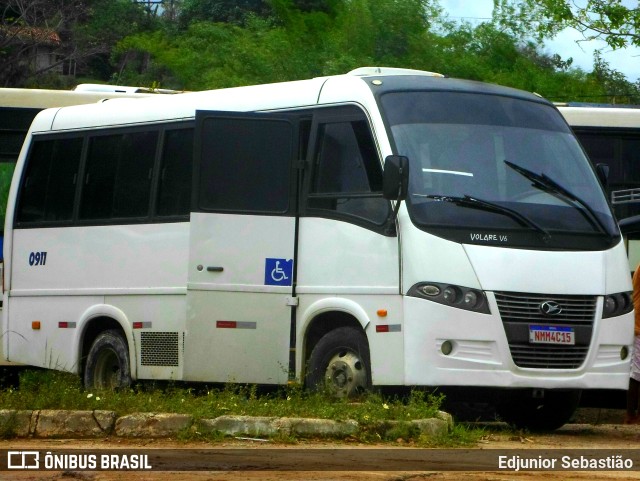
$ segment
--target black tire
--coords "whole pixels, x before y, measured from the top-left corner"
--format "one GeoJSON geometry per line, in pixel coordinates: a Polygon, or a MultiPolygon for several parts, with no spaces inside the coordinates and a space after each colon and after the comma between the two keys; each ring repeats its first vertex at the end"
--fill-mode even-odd
{"type": "Polygon", "coordinates": [[[125,388],[131,385],[131,380],[129,356],[127,342],[119,332],[115,330],[110,330],[100,333],[93,343],[88,354],[84,372],[84,384],[86,389],[109,389],[113,390],[118,389],[125,388]]]}
{"type": "Polygon", "coordinates": [[[371,385],[370,362],[370,353],[366,336],[362,332],[350,327],[343,327],[331,331],[323,336],[315,346],[309,359],[306,377],[306,385],[307,389],[318,391],[325,390],[338,397],[355,397],[370,389],[371,385]]]}
{"type": "Polygon", "coordinates": [[[506,422],[516,428],[536,432],[554,431],[570,421],[579,404],[581,395],[581,390],[547,390],[541,399],[518,395],[509,397],[509,401],[498,406],[498,415],[506,422]]]}

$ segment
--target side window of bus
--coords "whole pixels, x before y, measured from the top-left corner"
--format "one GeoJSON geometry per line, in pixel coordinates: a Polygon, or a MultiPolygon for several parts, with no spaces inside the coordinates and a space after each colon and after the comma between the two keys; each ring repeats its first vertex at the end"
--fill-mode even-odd
{"type": "Polygon", "coordinates": [[[31,148],[21,186],[16,217],[16,222],[20,225],[31,223],[58,221],[68,221],[72,219],[77,177],[83,142],[83,138],[69,138],[63,139],[35,141],[31,148]]]}
{"type": "Polygon", "coordinates": [[[365,120],[356,120],[321,124],[318,133],[311,184],[307,204],[309,209],[329,211],[354,217],[379,225],[383,224],[389,216],[389,202],[382,198],[382,168],[370,130],[365,120]]]}
{"type": "Polygon", "coordinates": [[[101,136],[90,138],[80,210],[80,220],[148,217],[152,175],[158,135],[158,131],[150,131],[101,136]]]}
{"type": "Polygon", "coordinates": [[[202,133],[198,179],[198,207],[208,211],[219,211],[269,213],[285,213],[289,209],[291,165],[294,129],[293,125],[287,121],[265,118],[228,118],[216,116],[204,119],[201,129],[202,133]]]}
{"type": "Polygon", "coordinates": [[[194,129],[183,129],[167,130],[164,135],[164,147],[161,161],[156,212],[157,216],[179,216],[188,215],[190,211],[192,176],[192,164],[194,129]]]}

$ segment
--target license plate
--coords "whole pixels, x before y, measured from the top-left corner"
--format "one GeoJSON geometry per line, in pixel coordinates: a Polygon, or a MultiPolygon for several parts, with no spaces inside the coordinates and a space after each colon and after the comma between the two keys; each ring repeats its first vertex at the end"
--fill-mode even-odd
{"type": "Polygon", "coordinates": [[[531,325],[529,327],[529,339],[530,343],[539,344],[550,344],[571,345],[575,345],[575,333],[572,327],[553,326],[531,325]]]}

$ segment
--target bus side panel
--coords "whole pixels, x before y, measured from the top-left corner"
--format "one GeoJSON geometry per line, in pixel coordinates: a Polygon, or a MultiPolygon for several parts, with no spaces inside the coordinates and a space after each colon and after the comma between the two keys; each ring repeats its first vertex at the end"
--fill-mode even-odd
{"type": "Polygon", "coordinates": [[[135,359],[131,359],[131,363],[136,365],[137,379],[159,379],[181,380],[184,363],[184,343],[186,304],[186,295],[182,294],[175,295],[133,295],[107,296],[104,303],[125,312],[133,330],[134,343],[136,347],[135,354],[135,359]]]}
{"type": "Polygon", "coordinates": [[[373,385],[405,385],[404,374],[405,370],[404,363],[405,354],[404,345],[404,333],[405,329],[403,309],[403,297],[397,294],[385,295],[355,295],[305,294],[300,296],[299,314],[297,358],[298,372],[305,372],[308,368],[305,362],[312,352],[305,351],[306,343],[305,337],[316,320],[328,314],[340,313],[348,314],[358,321],[364,330],[369,344],[370,355],[371,379],[373,385]]]}
{"type": "Polygon", "coordinates": [[[302,333],[306,333],[311,323],[322,314],[332,317],[337,313],[347,313],[360,322],[366,334],[370,349],[372,382],[381,385],[400,385],[404,383],[403,356],[404,352],[403,335],[404,330],[400,291],[399,254],[398,237],[389,236],[343,221],[304,216],[300,220],[298,278],[297,294],[302,298],[299,311],[302,315],[299,339],[303,342],[302,333]]]}
{"type": "Polygon", "coordinates": [[[12,361],[34,366],[79,373],[79,367],[76,348],[78,344],[80,335],[80,316],[93,305],[102,304],[102,298],[98,296],[67,297],[55,296],[10,297],[10,309],[11,313],[9,325],[8,358],[12,361]]]}
{"type": "Polygon", "coordinates": [[[9,356],[11,360],[41,366],[69,369],[76,369],[79,337],[69,336],[66,328],[62,334],[53,327],[62,322],[78,322],[78,318],[91,306],[105,303],[105,295],[124,296],[132,301],[115,300],[128,320],[149,319],[158,315],[158,322],[152,324],[150,330],[166,331],[170,315],[163,310],[173,311],[174,318],[183,321],[173,331],[182,331],[184,318],[184,301],[166,301],[173,296],[182,297],[186,296],[186,279],[188,223],[181,223],[96,226],[91,227],[18,229],[13,231],[11,274],[12,281],[8,299],[9,356]],[[31,321],[41,321],[41,332],[35,333],[31,331],[31,321]],[[159,299],[149,300],[153,296],[159,294],[159,299]],[[48,349],[45,360],[44,345],[48,349]],[[33,341],[34,349],[27,347],[33,341]],[[16,350],[15,346],[25,346],[16,350]]]}
{"type": "Polygon", "coordinates": [[[186,292],[186,271],[188,223],[183,223],[169,224],[154,224],[38,229],[24,229],[14,230],[12,277],[11,291],[26,291],[33,295],[39,295],[42,290],[64,291],[67,295],[92,291],[104,294],[117,290],[121,292],[133,289],[144,290],[179,288],[186,292]]]}

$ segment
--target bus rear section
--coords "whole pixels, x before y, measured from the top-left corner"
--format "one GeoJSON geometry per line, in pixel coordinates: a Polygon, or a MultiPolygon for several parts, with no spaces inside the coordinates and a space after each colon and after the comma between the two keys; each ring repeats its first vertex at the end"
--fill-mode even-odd
{"type": "Polygon", "coordinates": [[[554,429],[570,419],[582,390],[627,388],[632,336],[631,287],[621,235],[595,173],[557,109],[539,97],[512,89],[409,71],[366,69],[347,75],[296,82],[190,94],[141,104],[145,108],[97,106],[69,109],[39,117],[21,157],[10,194],[8,281],[4,297],[9,308],[3,315],[5,353],[10,360],[82,374],[87,386],[119,386],[141,378],[282,385],[295,380],[314,390],[327,386],[340,396],[352,396],[376,386],[449,387],[494,392],[504,419],[522,427],[554,429]]]}

